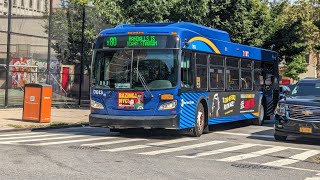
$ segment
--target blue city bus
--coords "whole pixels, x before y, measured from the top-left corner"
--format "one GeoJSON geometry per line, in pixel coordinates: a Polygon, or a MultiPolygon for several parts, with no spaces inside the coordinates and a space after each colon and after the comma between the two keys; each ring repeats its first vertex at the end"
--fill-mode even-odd
{"type": "Polygon", "coordinates": [[[279,92],[278,56],[276,52],[255,47],[247,46],[231,42],[230,38],[227,32],[187,22],[177,23],[155,23],[133,24],[122,24],[110,29],[103,30],[95,42],[92,64],[91,83],[91,112],[89,118],[90,127],[108,127],[113,130],[133,128],[156,129],[190,129],[193,136],[199,136],[209,130],[209,125],[244,120],[250,120],[257,125],[261,125],[264,120],[272,116],[278,100],[279,92]]]}

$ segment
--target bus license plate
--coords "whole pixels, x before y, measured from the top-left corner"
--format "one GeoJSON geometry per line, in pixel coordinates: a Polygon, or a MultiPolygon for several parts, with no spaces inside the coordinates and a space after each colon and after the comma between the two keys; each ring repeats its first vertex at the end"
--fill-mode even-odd
{"type": "Polygon", "coordinates": [[[302,133],[312,133],[312,128],[306,127],[300,127],[299,131],[302,133]]]}

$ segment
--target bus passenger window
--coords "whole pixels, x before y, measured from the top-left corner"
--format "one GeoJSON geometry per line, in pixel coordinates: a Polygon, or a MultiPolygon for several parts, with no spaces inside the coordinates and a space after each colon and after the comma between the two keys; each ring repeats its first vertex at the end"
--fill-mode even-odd
{"type": "Polygon", "coordinates": [[[225,83],[224,76],[225,78],[224,71],[224,61],[225,57],[224,56],[216,55],[210,55],[209,61],[210,63],[210,87],[211,89],[215,89],[224,90],[224,81],[225,83]]]}
{"type": "Polygon", "coordinates": [[[254,90],[256,91],[261,90],[263,83],[263,78],[261,82],[261,78],[262,73],[261,68],[261,61],[254,61],[254,90]]]}
{"type": "Polygon", "coordinates": [[[197,53],[196,56],[196,74],[197,72],[196,81],[196,87],[200,89],[207,89],[207,71],[207,55],[205,54],[201,54],[197,53]]]}
{"type": "Polygon", "coordinates": [[[242,70],[241,73],[241,88],[245,90],[252,90],[252,75],[251,71],[242,70]]]}
{"type": "Polygon", "coordinates": [[[226,71],[227,85],[227,89],[230,90],[239,90],[239,70],[237,69],[230,69],[226,71]]]}
{"type": "Polygon", "coordinates": [[[244,90],[252,90],[252,61],[248,59],[241,59],[241,88],[244,90]]]}
{"type": "Polygon", "coordinates": [[[191,63],[192,57],[192,53],[187,53],[187,52],[182,56],[181,63],[181,87],[186,88],[192,88],[194,87],[193,82],[194,82],[193,77],[193,72],[191,63]]]}
{"type": "Polygon", "coordinates": [[[239,63],[240,59],[238,58],[231,57],[227,57],[226,62],[227,68],[226,72],[227,90],[238,90],[240,89],[239,80],[239,63]]]}
{"type": "Polygon", "coordinates": [[[223,68],[212,68],[211,66],[210,71],[210,88],[213,89],[224,89],[224,72],[223,68]]]}

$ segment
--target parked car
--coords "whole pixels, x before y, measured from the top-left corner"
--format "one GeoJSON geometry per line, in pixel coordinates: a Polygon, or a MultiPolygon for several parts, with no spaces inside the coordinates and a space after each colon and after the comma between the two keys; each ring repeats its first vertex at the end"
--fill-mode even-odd
{"type": "Polygon", "coordinates": [[[290,90],[293,90],[295,88],[296,84],[289,84],[291,85],[287,85],[290,90]]]}
{"type": "Polygon", "coordinates": [[[291,90],[288,86],[284,85],[280,85],[279,90],[279,100],[283,98],[284,96],[288,95],[291,91],[291,90]]]}
{"type": "Polygon", "coordinates": [[[320,138],[320,79],[304,79],[299,81],[295,87],[289,95],[279,101],[275,111],[275,127],[274,138],[281,141],[286,140],[287,136],[291,135],[295,135],[305,137],[316,137],[320,138]]]}

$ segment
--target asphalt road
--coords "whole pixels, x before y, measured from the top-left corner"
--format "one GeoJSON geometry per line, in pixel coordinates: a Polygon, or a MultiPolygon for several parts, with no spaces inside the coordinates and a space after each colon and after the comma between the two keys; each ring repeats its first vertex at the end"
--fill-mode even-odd
{"type": "Polygon", "coordinates": [[[306,179],[311,180],[320,178],[320,141],[313,139],[299,139],[291,138],[286,142],[276,142],[273,138],[273,128],[271,123],[261,126],[250,126],[245,123],[233,123],[216,126],[211,133],[204,134],[200,138],[196,138],[171,132],[149,132],[145,131],[126,134],[115,133],[103,128],[93,128],[87,127],[41,131],[4,133],[0,134],[0,179],[269,179],[306,179]]]}

